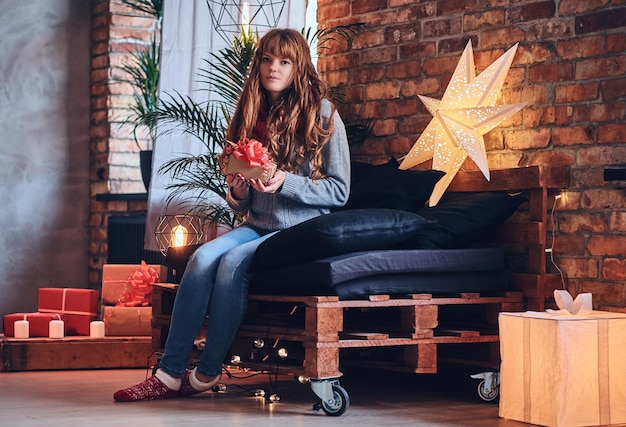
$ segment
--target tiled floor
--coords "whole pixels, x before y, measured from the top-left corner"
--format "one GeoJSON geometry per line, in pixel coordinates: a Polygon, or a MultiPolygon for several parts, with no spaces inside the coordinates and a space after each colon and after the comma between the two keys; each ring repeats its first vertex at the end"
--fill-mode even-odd
{"type": "MultiPolygon", "coordinates": [[[[210,392],[184,399],[135,403],[115,403],[111,397],[115,390],[137,383],[145,378],[146,370],[86,370],[18,372],[0,372],[0,425],[10,427],[32,426],[61,427],[84,426],[255,426],[337,426],[341,425],[394,426],[482,426],[520,427],[526,424],[498,418],[498,405],[481,402],[476,392],[478,382],[460,375],[421,375],[372,373],[367,378],[363,371],[347,372],[341,381],[351,400],[349,408],[342,416],[332,417],[312,409],[316,398],[309,386],[298,383],[293,377],[277,377],[263,374],[249,378],[226,378],[227,391],[222,393],[210,392]],[[271,404],[253,395],[256,388],[265,388],[280,395],[280,402],[271,404]]],[[[242,376],[246,373],[238,371],[235,375],[242,376]]]]}

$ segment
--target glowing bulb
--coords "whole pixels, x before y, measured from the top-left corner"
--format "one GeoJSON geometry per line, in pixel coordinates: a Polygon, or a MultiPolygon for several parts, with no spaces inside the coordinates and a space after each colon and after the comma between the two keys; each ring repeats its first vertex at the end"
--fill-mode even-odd
{"type": "Polygon", "coordinates": [[[264,347],[265,344],[263,340],[261,339],[255,339],[253,343],[254,347],[259,349],[264,347]]]}
{"type": "Polygon", "coordinates": [[[255,392],[255,396],[258,397],[265,397],[266,394],[265,390],[261,389],[257,389],[255,392]]]}
{"type": "Polygon", "coordinates": [[[248,33],[249,35],[250,27],[250,9],[249,2],[242,2],[241,5],[241,19],[242,33],[247,35],[248,33]]]}
{"type": "Polygon", "coordinates": [[[233,355],[231,359],[231,364],[236,365],[241,363],[241,357],[238,355],[233,355]]]}
{"type": "Polygon", "coordinates": [[[288,356],[288,352],[286,348],[281,348],[277,350],[277,355],[282,358],[287,358],[288,356]]]}
{"type": "Polygon", "coordinates": [[[171,237],[171,244],[170,246],[174,247],[187,246],[188,229],[180,224],[172,228],[171,237]]]}
{"type": "Polygon", "coordinates": [[[226,392],[227,388],[226,384],[222,383],[218,383],[220,384],[215,385],[212,390],[214,392],[226,392]]]}
{"type": "Polygon", "coordinates": [[[269,398],[270,402],[275,403],[279,402],[280,400],[280,396],[276,394],[271,394],[269,398]]]}
{"type": "Polygon", "coordinates": [[[309,382],[310,380],[310,378],[301,375],[297,377],[297,379],[298,381],[303,384],[309,382]]]}

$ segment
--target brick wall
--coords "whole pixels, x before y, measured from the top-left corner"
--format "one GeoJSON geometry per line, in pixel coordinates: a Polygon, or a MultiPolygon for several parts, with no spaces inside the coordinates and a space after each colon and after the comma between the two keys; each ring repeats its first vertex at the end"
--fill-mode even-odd
{"type": "MultiPolygon", "coordinates": [[[[157,22],[151,17],[137,12],[122,4],[120,0],[92,0],[91,98],[90,149],[90,195],[91,199],[90,214],[90,285],[97,288],[101,282],[101,269],[107,258],[107,231],[108,219],[111,214],[121,214],[143,212],[147,209],[147,202],[138,198],[120,199],[101,197],[108,194],[146,193],[139,167],[139,150],[132,136],[132,126],[123,122],[129,114],[128,105],[132,102],[133,90],[129,84],[118,82],[125,76],[121,68],[129,58],[129,52],[148,44],[157,22]]],[[[147,141],[145,133],[140,141],[143,147],[147,141]]]]}
{"type": "MultiPolygon", "coordinates": [[[[626,307],[626,181],[603,181],[604,167],[611,165],[626,165],[626,54],[626,4],[622,1],[601,0],[593,1],[565,0],[558,1],[456,0],[417,1],[413,0],[318,0],[318,20],[323,27],[356,22],[365,22],[365,30],[355,38],[351,51],[343,44],[323,53],[318,67],[331,86],[344,87],[349,101],[340,107],[345,118],[376,118],[372,137],[352,150],[354,159],[376,162],[406,154],[432,117],[416,96],[425,95],[440,99],[467,41],[472,39],[477,73],[484,69],[516,42],[520,44],[503,90],[503,103],[529,102],[528,106],[485,136],[490,168],[501,168],[537,164],[567,165],[571,167],[571,186],[556,203],[554,256],[556,264],[562,268],[570,293],[593,292],[595,307],[626,307]]],[[[475,169],[473,162],[467,161],[463,168],[475,169]]]]}

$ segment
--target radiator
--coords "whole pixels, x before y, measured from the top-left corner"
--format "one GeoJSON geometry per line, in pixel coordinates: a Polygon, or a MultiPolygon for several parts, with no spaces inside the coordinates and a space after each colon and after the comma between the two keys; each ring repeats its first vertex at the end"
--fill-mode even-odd
{"type": "Polygon", "coordinates": [[[139,214],[111,215],[108,221],[108,246],[107,263],[114,264],[139,264],[143,260],[149,264],[161,264],[165,266],[164,257],[159,251],[144,250],[144,238],[146,227],[146,218],[145,213],[137,213],[139,214]]]}

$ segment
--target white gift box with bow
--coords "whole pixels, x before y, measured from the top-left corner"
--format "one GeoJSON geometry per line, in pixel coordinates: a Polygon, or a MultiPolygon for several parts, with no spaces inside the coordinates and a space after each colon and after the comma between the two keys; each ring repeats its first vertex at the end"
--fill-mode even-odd
{"type": "Polygon", "coordinates": [[[555,299],[560,310],[543,312],[499,313],[501,363],[500,380],[500,417],[546,426],[593,426],[626,423],[626,314],[592,310],[592,294],[580,294],[574,301],[568,291],[555,291],[555,299]]]}

